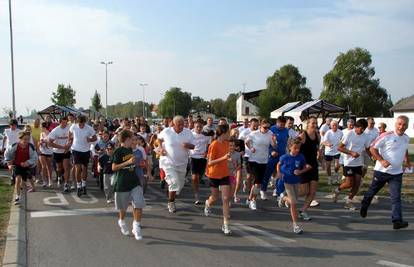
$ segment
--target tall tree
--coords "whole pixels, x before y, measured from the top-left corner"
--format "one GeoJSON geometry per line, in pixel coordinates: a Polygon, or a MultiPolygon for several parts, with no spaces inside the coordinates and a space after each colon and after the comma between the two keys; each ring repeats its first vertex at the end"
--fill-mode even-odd
{"type": "Polygon", "coordinates": [[[91,100],[92,102],[92,107],[95,111],[99,112],[102,108],[101,99],[100,95],[97,91],[96,89],[94,95],[91,100]]]}
{"type": "Polygon", "coordinates": [[[59,84],[56,90],[57,91],[52,93],[52,97],[51,99],[52,103],[56,105],[73,107],[75,105],[76,101],[75,97],[76,93],[76,91],[72,89],[71,85],[69,84],[66,88],[64,84],[59,84]]]}
{"type": "Polygon", "coordinates": [[[305,102],[312,99],[312,95],[310,89],[306,87],[306,77],[302,76],[299,71],[298,68],[289,64],[283,66],[271,76],[266,79],[267,88],[261,92],[257,100],[260,116],[268,118],[271,112],[281,106],[288,102],[301,101],[305,102]]]}
{"type": "Polygon", "coordinates": [[[231,93],[227,98],[225,102],[225,114],[227,118],[231,121],[235,121],[237,118],[236,102],[239,95],[235,93],[231,93]]]}
{"type": "Polygon", "coordinates": [[[190,111],[192,106],[192,102],[191,93],[187,92],[183,92],[181,88],[176,87],[172,87],[165,93],[163,98],[160,102],[158,108],[159,114],[164,117],[171,117],[177,115],[187,116],[190,111]]]}
{"type": "Polygon", "coordinates": [[[225,102],[223,99],[217,98],[216,99],[212,99],[210,102],[210,107],[211,113],[212,113],[219,117],[225,117],[226,115],[226,107],[225,102]]]}
{"type": "Polygon", "coordinates": [[[192,99],[191,105],[191,109],[197,111],[206,111],[208,110],[209,102],[204,100],[204,99],[198,96],[193,96],[192,99]]]}
{"type": "Polygon", "coordinates": [[[355,48],[344,53],[340,53],[336,59],[332,70],[324,76],[324,89],[321,93],[320,98],[344,107],[350,109],[355,115],[362,116],[385,116],[390,114],[389,110],[392,106],[392,102],[386,89],[380,86],[380,80],[375,78],[375,69],[371,65],[371,54],[366,49],[360,48],[355,48]]]}

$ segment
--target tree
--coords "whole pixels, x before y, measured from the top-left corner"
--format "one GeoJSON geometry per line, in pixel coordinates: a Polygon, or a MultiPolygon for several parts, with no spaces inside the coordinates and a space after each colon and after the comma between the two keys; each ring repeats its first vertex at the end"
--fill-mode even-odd
{"type": "Polygon", "coordinates": [[[212,99],[210,102],[210,107],[211,113],[212,113],[219,117],[225,117],[226,115],[226,107],[225,102],[223,99],[217,98],[216,99],[212,99]]]}
{"type": "Polygon", "coordinates": [[[191,93],[181,91],[181,88],[176,87],[172,87],[165,93],[163,98],[160,102],[158,107],[159,113],[162,117],[171,117],[177,115],[187,116],[192,108],[192,102],[191,93]]]}
{"type": "Polygon", "coordinates": [[[225,114],[227,118],[231,121],[235,121],[237,118],[236,102],[239,95],[234,93],[231,93],[227,98],[225,102],[225,114]]]}
{"type": "Polygon", "coordinates": [[[340,53],[336,59],[332,70],[324,76],[324,88],[321,93],[320,98],[336,104],[350,109],[356,116],[386,116],[390,115],[389,109],[392,107],[392,102],[386,89],[381,87],[379,79],[373,78],[375,74],[375,69],[371,65],[371,54],[366,49],[360,48],[356,48],[350,50],[345,53],[340,53]]]}
{"type": "Polygon", "coordinates": [[[73,90],[70,84],[69,84],[66,88],[64,84],[58,84],[58,86],[56,92],[53,92],[52,95],[51,101],[56,105],[73,107],[76,102],[75,98],[76,92],[77,91],[73,90]]]}
{"type": "Polygon", "coordinates": [[[193,96],[192,98],[191,105],[191,109],[199,112],[200,111],[206,111],[208,110],[209,102],[204,100],[204,99],[198,96],[193,96]]]}
{"type": "Polygon", "coordinates": [[[101,103],[101,99],[100,95],[97,91],[96,89],[94,95],[91,100],[92,102],[92,107],[95,111],[99,112],[102,108],[103,107],[101,103]]]}
{"type": "Polygon", "coordinates": [[[267,78],[266,82],[267,86],[260,94],[257,100],[257,102],[259,109],[259,115],[268,119],[272,111],[289,102],[300,101],[304,102],[312,99],[312,95],[310,89],[306,87],[306,77],[302,76],[299,71],[298,68],[289,64],[283,66],[271,76],[267,78]]]}

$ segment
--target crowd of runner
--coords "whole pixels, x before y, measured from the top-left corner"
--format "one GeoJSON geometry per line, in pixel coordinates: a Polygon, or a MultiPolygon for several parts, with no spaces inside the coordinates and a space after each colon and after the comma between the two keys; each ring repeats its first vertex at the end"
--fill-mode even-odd
{"type": "Polygon", "coordinates": [[[402,176],[404,171],[412,167],[408,155],[409,138],[405,133],[409,122],[406,116],[398,117],[393,131],[386,131],[386,125],[381,123],[377,129],[373,118],[347,121],[347,128],[341,130],[337,121],[327,118],[324,124],[318,129],[317,119],[312,117],[308,119],[304,130],[294,129],[294,119],[290,117],[279,117],[273,126],[266,120],[246,119],[241,126],[221,118],[216,126],[211,117],[205,121],[199,118],[177,116],[173,118],[165,118],[162,123],[149,125],[144,117],[90,121],[85,117],[70,114],[54,122],[49,115],[43,122],[37,118],[32,126],[27,125],[20,131],[17,120],[11,120],[5,132],[2,146],[15,189],[15,205],[20,204],[21,190],[36,191],[35,184],[68,193],[74,190],[79,198],[87,194],[88,165],[91,161],[92,172],[102,186],[108,204],[114,203],[119,213],[118,225],[125,236],[130,234],[125,218],[128,206],[132,203],[134,221],[131,231],[137,240],[142,239],[141,223],[142,211],[145,206],[144,196],[149,181],[159,180],[161,189],[167,191],[166,201],[169,214],[176,212],[176,200],[186,183],[188,174],[191,173],[191,185],[195,205],[204,205],[204,216],[209,216],[213,206],[221,196],[223,219],[222,231],[226,236],[231,234],[230,214],[231,206],[245,204],[250,210],[257,210],[258,200],[265,201],[269,199],[267,189],[271,189],[276,205],[281,208],[287,208],[291,215],[293,232],[299,234],[304,232],[297,219],[308,221],[312,219],[308,213],[310,206],[318,204],[316,197],[319,178],[319,165],[326,169],[329,184],[333,186],[333,201],[337,202],[340,192],[350,190],[344,207],[350,210],[356,210],[352,199],[357,195],[369,165],[375,161],[372,183],[364,197],[360,209],[360,215],[366,218],[368,209],[375,196],[384,185],[388,182],[392,205],[392,221],[394,229],[406,228],[408,224],[402,217],[401,198],[402,176]],[[208,183],[211,190],[207,198],[200,196],[200,184],[208,183]],[[303,204],[298,206],[299,197],[305,198],[303,204]]]}

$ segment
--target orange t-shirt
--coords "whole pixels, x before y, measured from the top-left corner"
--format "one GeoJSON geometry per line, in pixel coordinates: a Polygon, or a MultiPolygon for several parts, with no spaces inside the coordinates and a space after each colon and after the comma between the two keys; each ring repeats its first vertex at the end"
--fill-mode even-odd
{"type": "MultiPolygon", "coordinates": [[[[209,145],[207,157],[208,157],[208,160],[214,160],[222,157],[229,153],[229,143],[228,141],[220,142],[216,140],[209,145]]],[[[208,167],[207,165],[206,176],[213,179],[221,179],[226,177],[230,175],[229,173],[227,160],[224,160],[216,164],[209,166],[208,167]]]]}

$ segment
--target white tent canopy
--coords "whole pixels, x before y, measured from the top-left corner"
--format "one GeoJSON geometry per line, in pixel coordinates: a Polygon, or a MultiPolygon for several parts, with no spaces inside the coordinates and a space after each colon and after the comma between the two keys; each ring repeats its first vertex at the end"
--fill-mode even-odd
{"type": "Polygon", "coordinates": [[[272,119],[276,119],[280,116],[284,116],[285,113],[299,106],[302,103],[299,101],[295,102],[291,102],[287,103],[284,105],[273,111],[270,116],[272,119]]]}

